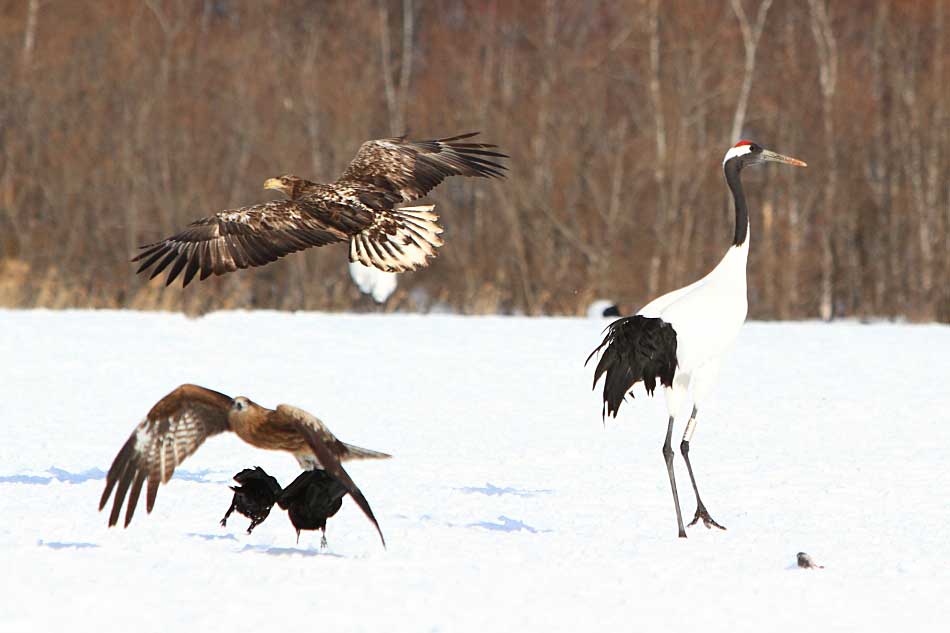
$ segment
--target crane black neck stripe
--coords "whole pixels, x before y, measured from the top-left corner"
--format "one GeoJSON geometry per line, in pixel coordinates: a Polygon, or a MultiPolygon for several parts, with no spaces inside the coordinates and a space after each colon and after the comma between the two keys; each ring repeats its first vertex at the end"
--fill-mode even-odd
{"type": "Polygon", "coordinates": [[[740,177],[740,172],[742,165],[740,156],[731,159],[724,164],[725,177],[728,185],[733,194],[735,206],[735,211],[736,221],[733,245],[738,246],[744,244],[747,238],[749,218],[747,205],[740,177]]]}

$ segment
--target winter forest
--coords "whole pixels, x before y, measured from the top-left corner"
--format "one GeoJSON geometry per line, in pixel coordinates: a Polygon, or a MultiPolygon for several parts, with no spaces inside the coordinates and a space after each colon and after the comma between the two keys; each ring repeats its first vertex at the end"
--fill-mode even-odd
{"type": "Polygon", "coordinates": [[[347,275],[345,250],[313,249],[272,265],[171,290],[133,274],[136,248],[215,211],[264,201],[263,180],[289,172],[321,182],[335,179],[365,139],[408,134],[423,139],[476,130],[511,156],[506,181],[452,180],[430,196],[443,221],[447,248],[424,270],[405,274],[385,310],[426,311],[440,305],[462,313],[579,314],[595,298],[607,297],[632,312],[646,300],[699,277],[719,259],[733,232],[731,202],[720,168],[724,151],[742,137],[809,162],[808,169],[762,169],[746,175],[752,222],[749,285],[750,319],[897,318],[950,321],[950,70],[946,1],[824,0],[619,1],[395,0],[331,2],[244,0],[0,0],[0,250],[0,306],[162,309],[199,313],[222,308],[357,309],[366,305],[347,275]]]}

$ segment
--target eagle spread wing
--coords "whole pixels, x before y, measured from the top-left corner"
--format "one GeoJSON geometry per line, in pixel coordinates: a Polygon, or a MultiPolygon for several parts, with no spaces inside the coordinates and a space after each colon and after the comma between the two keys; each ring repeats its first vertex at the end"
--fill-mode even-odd
{"type": "Polygon", "coordinates": [[[115,496],[109,522],[110,527],[117,524],[125,496],[129,494],[124,526],[129,526],[144,483],[148,479],[146,510],[152,512],[159,484],[168,482],[176,466],[196,451],[206,438],[231,429],[227,417],[233,399],[224,394],[194,385],[185,384],[177,388],[153,406],[145,418],[136,428],[115,458],[107,474],[105,489],[100,500],[99,511],[105,507],[114,488],[115,496]]]}
{"type": "Polygon", "coordinates": [[[375,215],[369,210],[327,198],[310,197],[294,200],[276,200],[234,210],[223,211],[191,223],[185,230],[161,241],[141,247],[141,252],[132,261],[142,261],[138,274],[154,266],[148,278],[154,278],[171,265],[165,282],[168,286],[184,271],[183,288],[199,273],[202,281],[212,274],[219,275],[239,269],[264,265],[290,253],[308,248],[347,240],[373,223],[375,215]]]}
{"type": "Polygon", "coordinates": [[[455,175],[489,177],[504,177],[505,166],[491,159],[508,157],[504,154],[494,151],[497,145],[459,142],[479,134],[475,132],[453,137],[423,141],[407,141],[404,137],[374,140],[363,143],[355,157],[339,179],[336,184],[368,185],[386,192],[393,203],[410,201],[423,197],[447,177],[455,175]]]}
{"type": "Polygon", "coordinates": [[[341,459],[383,457],[390,457],[385,454],[358,448],[341,442],[332,433],[319,419],[305,411],[282,403],[276,410],[279,414],[292,419],[304,437],[323,469],[340,481],[360,508],[377,529],[384,547],[385,541],[378,522],[368,502],[363,494],[341,464],[341,459]],[[353,455],[353,449],[366,453],[362,455],[353,455]]]}

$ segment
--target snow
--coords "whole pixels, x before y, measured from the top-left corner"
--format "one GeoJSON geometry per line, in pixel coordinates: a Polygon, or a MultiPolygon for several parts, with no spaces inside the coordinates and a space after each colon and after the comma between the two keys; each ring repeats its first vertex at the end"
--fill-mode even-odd
{"type": "MultiPolygon", "coordinates": [[[[617,420],[603,424],[585,357],[599,342],[606,319],[228,312],[191,320],[181,315],[86,311],[0,311],[0,516],[0,629],[7,631],[174,631],[315,629],[333,631],[658,631],[925,630],[947,617],[950,451],[950,328],[939,325],[748,323],[724,368],[716,395],[700,416],[690,452],[705,503],[727,532],[688,528],[689,540],[677,539],[671,496],[661,451],[666,420],[663,398],[627,400],[617,420]],[[151,516],[140,507],[129,529],[109,529],[97,506],[111,459],[153,403],[182,382],[193,382],[272,407],[284,401],[313,412],[344,441],[393,454],[392,460],[349,463],[348,469],[371,503],[388,542],[384,550],[371,525],[348,498],[328,526],[329,549],[320,551],[318,533],[303,533],[299,543],[285,514],[277,509],[248,537],[247,519],[234,514],[224,529],[217,524],[230,502],[229,478],[243,468],[260,465],[286,486],[299,471],[292,457],[253,449],[232,436],[212,437],[161,489],[151,516]],[[800,550],[825,569],[803,570],[794,565],[800,550]]],[[[675,465],[686,517],[696,507],[680,455],[675,465]]]]}

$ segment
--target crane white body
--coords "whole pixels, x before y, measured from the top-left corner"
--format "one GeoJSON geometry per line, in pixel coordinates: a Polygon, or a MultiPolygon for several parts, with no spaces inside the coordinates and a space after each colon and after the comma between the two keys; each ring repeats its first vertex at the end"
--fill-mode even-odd
{"type": "MultiPolygon", "coordinates": [[[[715,268],[698,281],[658,297],[642,308],[637,314],[653,318],[659,318],[672,325],[677,334],[677,371],[673,386],[664,388],[669,415],[675,417],[688,397],[689,387],[693,385],[693,401],[696,406],[708,396],[717,379],[722,360],[732,347],[747,315],[747,295],[746,272],[749,243],[748,236],[742,244],[730,247],[715,268]]],[[[683,439],[690,440],[696,424],[691,420],[683,439]]]]}

